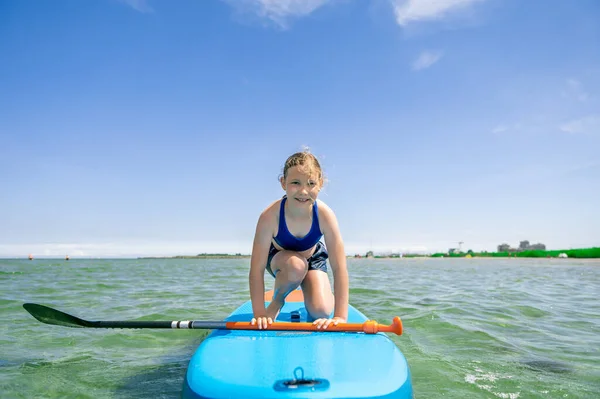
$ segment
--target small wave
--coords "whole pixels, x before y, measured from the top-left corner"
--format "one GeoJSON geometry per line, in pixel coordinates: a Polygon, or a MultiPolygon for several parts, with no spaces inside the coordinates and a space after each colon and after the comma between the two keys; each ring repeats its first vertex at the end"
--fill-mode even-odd
{"type": "Polygon", "coordinates": [[[483,390],[488,392],[499,398],[506,399],[518,399],[522,393],[518,392],[506,393],[508,392],[496,392],[497,389],[495,385],[502,380],[514,378],[513,376],[499,373],[487,372],[475,365],[474,374],[467,374],[464,379],[467,383],[472,384],[483,390]]]}
{"type": "Polygon", "coordinates": [[[517,305],[516,308],[520,311],[523,316],[534,318],[539,318],[544,317],[550,315],[550,313],[541,309],[535,307],[523,305],[517,305]]]}
{"type": "Polygon", "coordinates": [[[350,288],[350,294],[356,294],[377,295],[387,295],[387,292],[382,290],[375,289],[357,288],[350,288]]]}
{"type": "Polygon", "coordinates": [[[29,360],[21,363],[20,368],[24,370],[33,370],[47,368],[58,367],[62,365],[69,365],[89,361],[93,356],[80,354],[75,356],[62,359],[52,360],[53,361],[34,359],[36,360],[29,360]]]}
{"type": "Polygon", "coordinates": [[[24,272],[20,271],[0,271],[0,276],[6,276],[21,275],[25,274],[24,272]]]}
{"type": "Polygon", "coordinates": [[[540,372],[549,372],[557,374],[563,374],[570,373],[574,370],[565,363],[557,361],[551,360],[542,360],[532,360],[522,361],[521,364],[526,367],[532,370],[540,372]]]}
{"type": "Polygon", "coordinates": [[[426,297],[416,302],[415,304],[422,306],[432,306],[437,305],[441,303],[441,301],[432,298],[428,298],[426,297]]]}

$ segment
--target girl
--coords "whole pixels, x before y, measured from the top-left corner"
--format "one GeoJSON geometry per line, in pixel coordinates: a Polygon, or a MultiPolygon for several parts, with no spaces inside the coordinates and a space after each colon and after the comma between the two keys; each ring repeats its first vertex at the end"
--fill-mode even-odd
{"type": "Polygon", "coordinates": [[[302,288],[307,311],[314,320],[313,325],[325,329],[332,323],[336,325],[347,321],[349,289],[345,250],[335,214],[326,204],[316,198],[323,185],[323,174],[317,158],[307,151],[294,153],[286,160],[280,180],[281,185],[286,194],[283,198],[272,203],[261,214],[257,224],[253,246],[249,276],[249,285],[254,318],[251,324],[258,324],[258,329],[266,329],[276,318],[288,294],[299,286],[302,288]],[[264,278],[265,268],[275,279],[273,298],[269,306],[265,308],[264,293],[265,289],[264,278]],[[332,292],[327,272],[327,261],[329,257],[333,273],[335,298],[332,292]],[[320,241],[323,236],[327,250],[320,241]],[[332,312],[334,317],[329,319],[332,312]]]}

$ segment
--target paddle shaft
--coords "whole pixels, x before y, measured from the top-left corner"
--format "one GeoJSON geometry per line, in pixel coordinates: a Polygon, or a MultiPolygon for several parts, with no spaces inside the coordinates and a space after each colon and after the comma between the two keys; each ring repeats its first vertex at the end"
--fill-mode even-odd
{"type": "MultiPolygon", "coordinates": [[[[336,332],[362,332],[370,334],[381,332],[386,332],[395,333],[398,335],[402,335],[402,324],[399,317],[395,317],[392,324],[388,326],[379,324],[375,321],[369,320],[363,323],[338,323],[338,325],[331,324],[325,329],[319,329],[311,323],[301,322],[275,322],[268,326],[268,330],[285,331],[313,331],[336,332]]],[[[243,330],[256,330],[258,326],[252,325],[248,322],[226,322],[226,328],[234,330],[236,329],[243,330]]]]}
{"type": "MultiPolygon", "coordinates": [[[[232,322],[210,321],[87,321],[86,325],[80,327],[95,328],[119,328],[142,329],[146,328],[151,329],[217,329],[240,330],[258,330],[258,325],[253,325],[249,322],[232,322]]],[[[326,329],[318,329],[312,323],[302,322],[275,322],[268,326],[268,330],[279,331],[317,331],[346,332],[365,332],[369,333],[384,332],[395,332],[393,331],[388,331],[390,326],[380,325],[378,324],[372,328],[367,327],[370,321],[363,323],[339,323],[337,326],[332,324],[326,329]]]]}
{"type": "Polygon", "coordinates": [[[73,327],[102,328],[117,328],[140,329],[226,329],[225,322],[211,321],[85,321],[84,325],[77,325],[73,327]]]}
{"type": "MultiPolygon", "coordinates": [[[[88,321],[52,308],[43,305],[27,303],[22,306],[34,317],[41,322],[48,324],[70,327],[86,328],[149,329],[214,329],[243,330],[259,330],[257,324],[253,325],[249,322],[203,321],[88,321]]],[[[336,325],[330,324],[327,329],[319,329],[311,323],[303,322],[275,322],[269,325],[266,330],[277,331],[310,331],[333,332],[362,332],[370,334],[381,332],[394,333],[398,335],[402,334],[402,323],[399,317],[395,317],[392,324],[388,326],[379,324],[375,321],[369,320],[363,323],[340,323],[336,325]]]]}

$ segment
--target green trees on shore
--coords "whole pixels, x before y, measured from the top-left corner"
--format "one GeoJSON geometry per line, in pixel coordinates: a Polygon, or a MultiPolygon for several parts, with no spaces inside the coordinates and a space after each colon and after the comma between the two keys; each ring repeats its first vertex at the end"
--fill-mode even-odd
{"type": "Polygon", "coordinates": [[[600,258],[600,247],[593,247],[591,248],[557,250],[534,250],[510,252],[474,252],[470,251],[467,253],[462,252],[458,253],[436,253],[431,255],[431,257],[465,257],[469,256],[474,257],[516,257],[539,258],[556,258],[564,254],[569,258],[600,258]]]}

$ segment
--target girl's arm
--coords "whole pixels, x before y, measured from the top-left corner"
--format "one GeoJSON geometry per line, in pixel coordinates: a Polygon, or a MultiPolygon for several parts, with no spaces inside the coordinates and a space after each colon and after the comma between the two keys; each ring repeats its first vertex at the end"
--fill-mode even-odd
{"type": "Polygon", "coordinates": [[[320,201],[319,206],[320,215],[323,215],[325,223],[322,224],[322,228],[333,274],[334,280],[334,294],[335,300],[334,317],[338,317],[347,320],[348,316],[349,290],[349,282],[344,245],[335,214],[329,207],[320,201]]]}
{"type": "Polygon", "coordinates": [[[272,234],[271,224],[269,222],[269,215],[268,211],[264,211],[259,218],[256,229],[253,245],[249,277],[249,287],[254,317],[266,316],[266,311],[264,297],[265,286],[264,281],[264,277],[270,244],[271,244],[272,234]]]}

